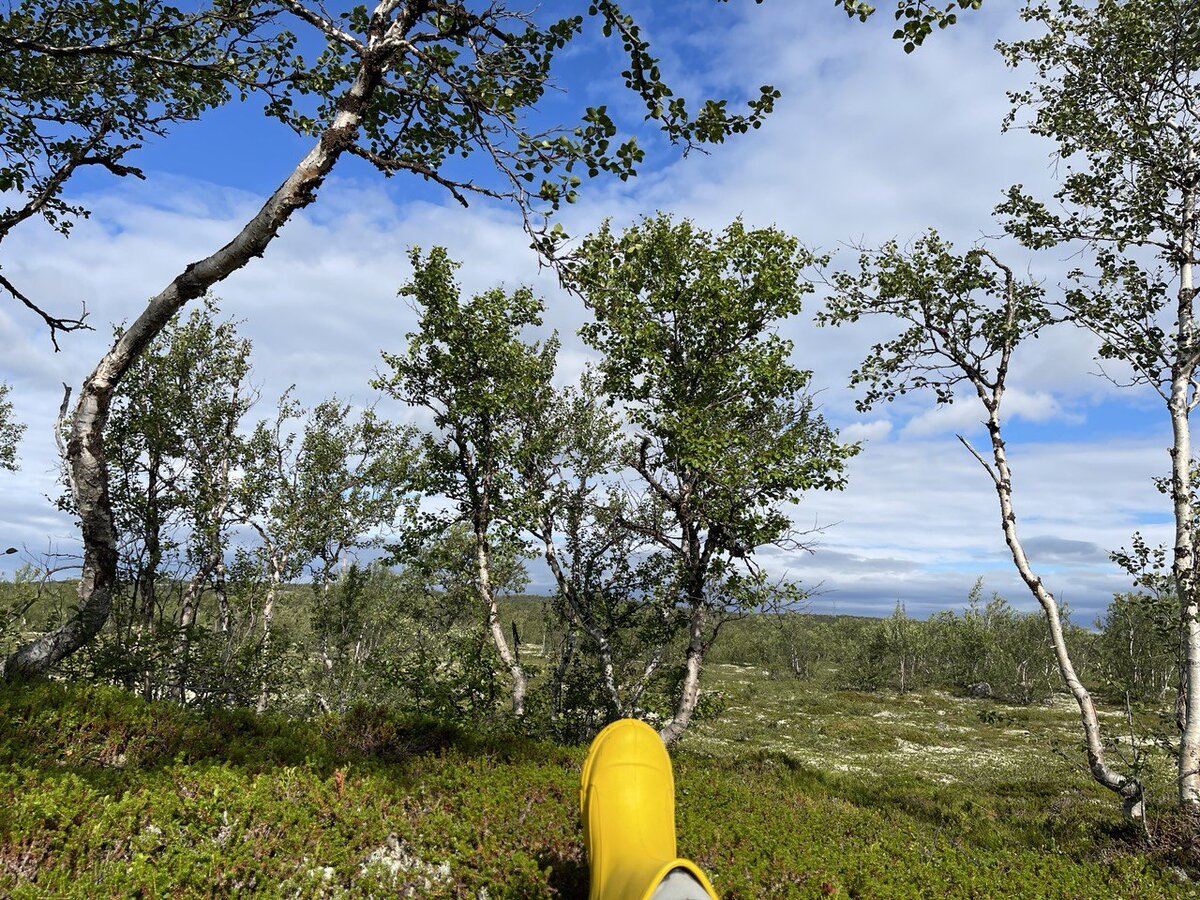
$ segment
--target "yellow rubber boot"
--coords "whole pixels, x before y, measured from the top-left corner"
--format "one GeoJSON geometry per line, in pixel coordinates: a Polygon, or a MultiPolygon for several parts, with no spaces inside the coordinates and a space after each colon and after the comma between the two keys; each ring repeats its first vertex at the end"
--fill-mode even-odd
{"type": "Polygon", "coordinates": [[[580,802],[585,845],[590,865],[590,900],[649,900],[658,884],[674,869],[683,869],[692,874],[713,900],[718,898],[706,876],[693,862],[676,857],[673,775],[669,756],[657,732],[640,720],[622,719],[607,726],[594,738],[582,771],[580,802]]]}

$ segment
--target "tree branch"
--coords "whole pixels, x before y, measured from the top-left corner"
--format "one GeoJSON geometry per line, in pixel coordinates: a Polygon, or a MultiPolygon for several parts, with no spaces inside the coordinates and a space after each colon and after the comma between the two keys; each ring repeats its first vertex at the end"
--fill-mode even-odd
{"type": "Polygon", "coordinates": [[[366,52],[366,47],[357,38],[334,25],[332,22],[309,9],[298,0],[280,0],[282,6],[304,21],[314,26],[332,40],[347,47],[360,56],[366,52]]]}
{"type": "Polygon", "coordinates": [[[997,486],[1000,484],[1000,478],[993,468],[969,442],[961,435],[956,435],[957,438],[982,466],[997,486]]]}
{"type": "Polygon", "coordinates": [[[57,331],[67,333],[79,330],[95,330],[84,322],[88,314],[86,303],[82,303],[83,310],[79,318],[75,319],[55,317],[44,310],[20,291],[4,276],[0,273],[0,285],[15,298],[28,308],[41,317],[50,330],[51,341],[56,352],[61,349],[57,341],[57,331]]]}

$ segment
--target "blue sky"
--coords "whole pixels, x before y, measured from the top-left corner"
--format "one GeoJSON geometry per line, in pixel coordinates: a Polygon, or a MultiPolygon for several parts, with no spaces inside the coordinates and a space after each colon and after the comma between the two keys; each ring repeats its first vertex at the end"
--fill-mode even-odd
{"type": "MultiPolygon", "coordinates": [[[[629,184],[600,180],[562,218],[569,231],[582,234],[610,215],[619,226],[661,208],[718,229],[740,214],[751,225],[778,225],[812,246],[834,251],[849,241],[908,240],[930,225],[962,245],[999,230],[989,215],[1007,185],[1020,181],[1044,196],[1052,191],[1050,145],[1025,133],[1000,134],[1008,91],[1023,83],[990,48],[1022,28],[1009,4],[991,2],[908,57],[890,38],[890,15],[864,26],[851,22],[828,0],[804,4],[684,1],[634,4],[674,86],[689,99],[714,94],[741,100],[772,82],[784,95],[763,129],[688,159],[647,133],[648,166],[629,184]]],[[[97,333],[68,336],[57,356],[34,320],[12,304],[0,307],[0,378],[12,384],[17,416],[29,424],[18,475],[0,472],[0,540],[33,551],[74,546],[72,526],[44,499],[54,488],[51,422],[65,382],[77,385],[102,353],[110,322],[128,319],[185,264],[225,243],[303,153],[309,144],[249,105],[225,107],[145,148],[137,160],[150,177],[144,183],[92,175],[71,187],[95,212],[67,241],[36,225],[15,233],[4,244],[5,275],[60,310],[87,296],[97,333]]],[[[513,211],[484,201],[465,211],[439,191],[410,177],[385,180],[349,159],[265,254],[214,291],[255,344],[255,371],[264,399],[257,416],[294,380],[300,399],[311,404],[333,392],[365,404],[380,348],[399,349],[412,317],[394,293],[407,275],[406,247],[442,243],[465,263],[460,274],[467,290],[530,282],[548,299],[547,323],[565,338],[560,379],[571,381],[587,357],[574,332],[585,315],[537,266],[513,211]]],[[[846,376],[885,329],[879,322],[837,331],[816,330],[805,315],[784,327],[799,362],[812,369],[824,413],[850,437],[866,441],[843,494],[809,496],[793,511],[798,527],[823,527],[814,554],[765,554],[769,567],[823,588],[814,609],[887,613],[901,599],[916,615],[961,604],[977,574],[1023,609],[1033,603],[1010,569],[989,481],[954,438],[955,431],[978,435],[979,412],[966,402],[938,411],[921,396],[865,414],[856,413],[846,376]]],[[[1117,388],[1095,375],[1094,341],[1079,332],[1058,329],[1030,345],[1014,366],[1008,432],[1021,526],[1034,562],[1086,622],[1129,582],[1105,557],[1140,527],[1156,540],[1166,536],[1167,506],[1150,481],[1166,469],[1169,431],[1155,396],[1117,388]]],[[[556,78],[564,90],[544,113],[568,124],[585,105],[604,103],[635,127],[641,112],[605,63],[619,49],[592,36],[565,55],[556,78]]],[[[1002,243],[1006,257],[1053,284],[1068,266],[1053,254],[1036,257],[1002,243]]],[[[9,572],[21,557],[0,557],[9,572]]]]}

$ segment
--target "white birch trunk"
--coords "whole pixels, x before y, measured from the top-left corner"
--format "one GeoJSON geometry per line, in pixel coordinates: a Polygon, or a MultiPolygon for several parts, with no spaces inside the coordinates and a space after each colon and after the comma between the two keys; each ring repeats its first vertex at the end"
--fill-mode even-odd
{"type": "MultiPolygon", "coordinates": [[[[1018,536],[1012,500],[1012,475],[1008,464],[996,406],[985,401],[989,408],[988,430],[990,434],[995,471],[988,469],[994,480],[1002,517],[1003,533],[1017,570],[1043,610],[1049,631],[1060,675],[1076,701],[1081,716],[1090,773],[1098,783],[1118,794],[1122,800],[1124,815],[1140,820],[1144,815],[1144,797],[1140,782],[1116,772],[1107,764],[1097,716],[1092,698],[1078,677],[1065,642],[1059,606],[1056,599],[1030,565],[1018,536]]],[[[963,444],[975,452],[964,439],[963,444]]]]}
{"type": "Polygon", "coordinates": [[[231,625],[231,613],[226,586],[226,570],[224,559],[220,557],[215,567],[214,588],[218,605],[218,613],[214,627],[216,634],[229,634],[231,625]]]}
{"type": "Polygon", "coordinates": [[[525,710],[525,697],[527,689],[527,678],[522,666],[510,648],[499,618],[498,608],[492,588],[490,573],[490,562],[485,539],[482,535],[476,534],[476,550],[478,577],[476,581],[479,599],[486,611],[488,627],[498,654],[510,675],[513,713],[516,718],[523,718],[525,710]]]}
{"type": "Polygon", "coordinates": [[[1184,647],[1184,674],[1180,680],[1183,691],[1183,717],[1178,765],[1179,800],[1186,807],[1200,807],[1200,618],[1196,581],[1191,476],[1192,454],[1190,442],[1190,388],[1195,370],[1194,351],[1195,331],[1193,313],[1194,290],[1192,257],[1195,245],[1194,223],[1191,198],[1185,198],[1185,224],[1178,296],[1176,351],[1168,406],[1172,423],[1173,445],[1170,451],[1172,466],[1172,494],[1175,522],[1175,543],[1172,568],[1179,601],[1184,647]]]}
{"type": "Polygon", "coordinates": [[[706,618],[706,608],[703,601],[693,603],[689,627],[689,636],[684,677],[681,686],[681,696],[674,716],[659,733],[665,744],[669,747],[682,735],[689,725],[698,703],[700,690],[700,681],[704,652],[703,631],[706,618]]]}
{"type": "Polygon", "coordinates": [[[113,394],[125,372],[182,307],[265,251],[292,214],[311,203],[327,174],[357,136],[363,113],[382,76],[385,60],[377,54],[369,54],[361,63],[353,83],[339,101],[334,121],[258,212],[231,241],[211,255],[188,265],[163,291],[151,298],[145,310],[118,338],[84,382],[72,418],[68,455],[72,486],[76,489],[84,548],[77,612],[59,627],[18,648],[4,660],[4,678],[24,678],[41,674],[91,640],[109,618],[117,566],[117,539],[110,502],[103,438],[113,394]]]}
{"type": "MultiPolygon", "coordinates": [[[[261,654],[265,662],[270,649],[272,633],[272,626],[278,589],[282,582],[282,577],[286,567],[288,557],[286,553],[282,554],[271,552],[272,567],[271,580],[264,602],[262,613],[262,633],[261,654]]],[[[255,710],[261,715],[266,710],[269,698],[269,680],[264,661],[264,673],[260,685],[260,691],[255,710]]]]}

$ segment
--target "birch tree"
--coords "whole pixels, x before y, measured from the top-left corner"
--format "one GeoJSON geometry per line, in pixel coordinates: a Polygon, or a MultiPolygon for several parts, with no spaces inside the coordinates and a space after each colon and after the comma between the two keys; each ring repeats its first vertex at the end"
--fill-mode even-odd
{"type": "Polygon", "coordinates": [[[1102,620],[1096,622],[1102,631],[1099,641],[1100,654],[1107,676],[1115,688],[1131,702],[1163,703],[1179,685],[1180,652],[1179,641],[1178,605],[1174,597],[1138,592],[1117,594],[1109,605],[1102,620]]]}
{"type": "Polygon", "coordinates": [[[508,295],[499,287],[463,300],[453,274],[456,265],[441,247],[424,256],[416,249],[412,250],[413,279],[400,293],[413,299],[418,313],[419,331],[408,335],[409,345],[405,354],[382,353],[391,372],[374,383],[399,399],[432,412],[433,430],[423,437],[424,491],[445,498],[453,504],[453,516],[469,525],[475,542],[477,599],[499,659],[510,678],[513,715],[523,717],[528,677],[500,620],[492,573],[493,545],[517,541],[527,515],[519,482],[524,457],[539,438],[526,426],[546,419],[537,411],[549,407],[558,343],[555,336],[542,343],[527,343],[520,337],[522,329],[540,325],[543,304],[527,287],[508,295]]]}
{"type": "Polygon", "coordinates": [[[1066,642],[1060,604],[1031,563],[1020,541],[1014,502],[1014,478],[1003,434],[1003,404],[1013,352],[1023,340],[1031,340],[1053,321],[1039,284],[1021,281],[992,251],[981,247],[959,254],[934,232],[928,232],[906,252],[892,241],[878,251],[862,253],[858,273],[838,272],[833,278],[834,292],[817,321],[838,326],[872,314],[895,320],[901,329],[895,337],[875,345],[867,358],[852,374],[851,385],[864,390],[857,405],[862,412],[911,391],[930,391],[939,405],[954,402],[959,391],[974,395],[984,414],[989,440],[987,458],[960,435],[959,440],[986,471],[996,491],[1003,534],[1017,571],[1043,611],[1062,680],[1079,708],[1090,773],[1097,782],[1120,796],[1126,815],[1139,818],[1144,814],[1142,786],[1137,779],[1118,772],[1108,763],[1092,696],[1078,676],[1066,642]]]}
{"type": "Polygon", "coordinates": [[[661,735],[669,745],[685,731],[697,706],[703,659],[729,606],[752,604],[762,577],[754,561],[755,549],[774,543],[798,549],[784,505],[810,490],[844,487],[843,464],[858,448],[840,443],[805,391],[812,374],[790,363],[793,346],[774,331],[782,320],[800,312],[802,296],[812,288],[798,276],[813,259],[795,240],[773,229],[751,230],[736,222],[717,235],[660,214],[615,236],[607,224],[581,244],[570,277],[596,317],[580,331],[585,341],[600,353],[601,389],[621,404],[638,436],[625,462],[637,475],[647,497],[636,519],[623,523],[672,556],[675,561],[677,604],[688,613],[687,646],[677,708],[661,735]]]}
{"type": "MultiPolygon", "coordinates": [[[[85,205],[65,195],[71,179],[83,171],[102,171],[117,177],[146,178],[134,161],[144,140],[165,135],[172,125],[198,118],[205,112],[251,90],[273,92],[279,85],[275,68],[287,56],[288,38],[272,25],[278,10],[273,4],[224,0],[185,11],[156,0],[138,3],[25,0],[0,10],[0,168],[0,191],[6,195],[0,212],[0,244],[22,222],[40,219],[65,236],[75,221],[89,214],[85,205]]],[[[81,297],[81,312],[74,316],[55,313],[0,272],[0,289],[43,320],[56,350],[58,334],[86,328],[87,304],[81,297]]]]}
{"type": "Polygon", "coordinates": [[[541,252],[552,253],[559,241],[544,219],[562,203],[575,201],[582,179],[607,174],[626,179],[636,174],[645,155],[634,136],[622,132],[605,106],[586,108],[576,126],[543,126],[539,111],[556,55],[591,24],[621,43],[626,66],[621,77],[644,109],[650,126],[684,148],[717,142],[760,125],[779,93],[765,85],[740,114],[729,110],[724,100],[690,104],[668,86],[637,22],[612,0],[572,5],[563,17],[548,22],[505,3],[384,0],[334,18],[318,3],[284,0],[277,8],[284,48],[296,45],[289,25],[326,44],[314,62],[288,52],[273,67],[279,89],[268,101],[265,111],[314,143],[262,206],[224,246],[188,265],[152,298],[85,380],[72,415],[68,454],[78,497],[85,552],[77,613],[57,629],[20,648],[5,660],[6,678],[41,673],[91,639],[109,615],[116,564],[116,545],[105,473],[103,438],[113,390],[143,350],[181,308],[264,252],[293,214],[312,203],[325,179],[344,155],[359,156],[385,176],[406,173],[435,183],[464,205],[477,196],[516,205],[541,252]],[[488,163],[484,169],[463,160],[475,154],[488,163]]]}
{"type": "MultiPolygon", "coordinates": [[[[506,673],[497,678],[493,638],[479,610],[476,540],[470,523],[456,522],[442,532],[422,535],[415,531],[402,535],[406,540],[389,548],[401,568],[394,597],[384,599],[386,621],[394,623],[393,638],[383,652],[397,654],[390,666],[389,680],[404,691],[408,703],[418,711],[456,720],[474,722],[495,716],[506,673]]],[[[522,548],[509,544],[492,547],[488,581],[494,595],[501,599],[523,593],[529,581],[522,548]]]]}
{"type": "Polygon", "coordinates": [[[643,695],[663,664],[667,647],[685,624],[666,589],[671,571],[670,562],[647,537],[625,525],[639,516],[633,509],[636,502],[620,482],[629,453],[620,417],[611,410],[594,374],[588,370],[577,387],[566,387],[542,410],[546,421],[530,423],[522,473],[529,511],[526,527],[549,567],[556,586],[550,609],[565,635],[550,677],[551,707],[559,732],[575,737],[590,736],[598,727],[618,717],[641,716],[643,695]],[[597,719],[596,707],[606,712],[597,719]]]}
{"type": "Polygon", "coordinates": [[[234,494],[232,471],[242,460],[242,444],[235,430],[255,399],[245,383],[249,370],[250,342],[238,337],[234,322],[217,323],[215,302],[209,300],[184,321],[165,330],[133,368],[115,400],[110,429],[115,452],[107,460],[119,541],[122,582],[128,588],[125,648],[129,659],[142,658],[142,692],[149,697],[158,693],[155,671],[168,655],[178,630],[182,637],[176,657],[185,666],[189,630],[194,623],[200,592],[223,554],[234,494]]]}
{"type": "MultiPolygon", "coordinates": [[[[385,176],[406,173],[439,185],[461,203],[482,195],[517,206],[542,253],[557,250],[562,234],[545,227],[545,214],[576,198],[581,179],[607,174],[626,179],[636,175],[645,154],[634,137],[623,134],[605,106],[587,108],[576,126],[542,128],[536,114],[549,85],[555,56],[591,24],[622,45],[623,79],[651,126],[685,150],[758,128],[779,94],[766,84],[742,113],[732,113],[723,99],[691,104],[672,90],[637,21],[612,0],[570,4],[572,13],[546,23],[504,2],[383,0],[334,17],[320,4],[300,0],[239,4],[231,0],[202,8],[272,16],[275,43],[260,42],[249,23],[233,28],[236,36],[250,35],[250,68],[261,62],[269,79],[209,67],[219,84],[260,88],[269,91],[266,111],[314,143],[262,206],[224,246],[190,263],[153,297],[86,378],[71,417],[69,466],[78,489],[84,560],[76,614],[58,628],[19,648],[5,659],[4,677],[25,677],[43,672],[93,638],[109,616],[116,565],[116,547],[105,472],[103,438],[112,392],[132,363],[178,310],[263,253],[291,216],[314,201],[324,180],[344,155],[359,156],[385,176]],[[292,51],[299,40],[290,27],[327,46],[312,64],[292,51]],[[459,158],[482,157],[486,175],[459,158]]],[[[125,5],[106,0],[70,8],[101,12],[93,19],[84,16],[83,41],[70,29],[43,48],[20,34],[9,45],[23,64],[52,70],[59,60],[125,59],[114,51],[130,44],[120,31],[127,18],[125,5]]],[[[921,0],[897,0],[900,15],[916,11],[914,43],[924,40],[924,24],[945,25],[953,8],[979,5],[955,0],[944,7],[921,0]]],[[[117,79],[96,91],[101,107],[131,84],[167,83],[157,72],[143,79],[117,79]]],[[[864,19],[874,10],[858,0],[834,0],[850,13],[864,19]]],[[[49,94],[68,107],[74,102],[69,78],[49,94]]],[[[36,71],[11,77],[26,90],[44,83],[36,71]]],[[[240,59],[226,46],[220,46],[216,59],[240,59]]],[[[140,47],[142,65],[159,55],[140,47]]],[[[139,31],[135,22],[132,33],[171,34],[171,29],[139,31]]]]}
{"type": "Polygon", "coordinates": [[[215,355],[230,388],[222,403],[207,409],[209,414],[191,419],[188,428],[200,438],[190,444],[189,456],[193,474],[190,485],[190,537],[188,550],[192,574],[183,589],[179,612],[180,642],[178,653],[177,693],[180,700],[186,699],[192,633],[197,623],[202,591],[211,582],[217,601],[216,629],[219,634],[227,632],[230,618],[226,566],[230,530],[243,518],[245,510],[240,506],[240,471],[249,461],[249,449],[246,440],[238,430],[243,418],[258,401],[258,391],[247,387],[249,340],[234,345],[229,322],[217,331],[220,345],[227,352],[215,355]]]}
{"type": "Polygon", "coordinates": [[[1200,220],[1200,14],[1200,7],[1187,0],[1101,0],[1093,5],[1061,0],[1030,5],[1023,17],[1044,27],[1042,36],[1000,46],[1010,65],[1030,65],[1037,73],[1031,89],[1011,94],[1015,106],[1007,124],[1022,124],[1057,143],[1060,185],[1054,196],[1054,211],[1016,185],[1000,208],[1007,230],[1030,248],[1067,248],[1078,261],[1061,304],[1068,318],[1098,335],[1102,360],[1119,360],[1133,371],[1130,387],[1149,388],[1161,397],[1172,428],[1169,487],[1175,522],[1172,567],[1186,652],[1179,691],[1183,699],[1179,762],[1179,800],[1192,808],[1200,807],[1200,588],[1197,577],[1190,417],[1200,399],[1196,386],[1200,352],[1196,322],[1197,225],[1200,220]]]}
{"type": "MultiPolygon", "coordinates": [[[[249,441],[250,460],[242,487],[245,522],[259,535],[268,584],[261,611],[261,649],[264,671],[257,707],[261,713],[269,704],[272,684],[273,625],[282,588],[311,566],[316,588],[317,619],[323,614],[319,607],[346,553],[354,549],[378,546],[407,505],[414,485],[411,430],[384,421],[368,408],[355,419],[350,405],[334,399],[323,401],[309,412],[293,399],[290,389],[281,397],[275,419],[259,423],[249,441]]],[[[332,668],[332,660],[325,654],[326,668],[332,668]]]]}
{"type": "MultiPolygon", "coordinates": [[[[982,581],[979,577],[968,594],[966,607],[960,615],[951,610],[938,611],[929,617],[934,668],[945,683],[977,696],[990,696],[1030,704],[1037,697],[1052,694],[1061,681],[1042,612],[1024,613],[1014,608],[997,593],[983,603],[982,581]]],[[[1064,610],[1063,620],[1065,638],[1071,646],[1086,636],[1080,628],[1071,625],[1064,610]]]]}
{"type": "MultiPolygon", "coordinates": [[[[0,141],[0,189],[12,200],[0,213],[0,243],[18,224],[39,217],[66,236],[74,221],[89,214],[85,205],[65,195],[72,177],[85,170],[101,170],[118,177],[146,177],[132,161],[145,139],[164,136],[172,125],[194,119],[234,98],[260,94],[284,118],[292,117],[297,98],[334,91],[354,77],[344,66],[306,68],[293,53],[297,38],[288,28],[298,24],[331,42],[331,50],[362,51],[369,20],[378,39],[390,18],[453,19],[447,38],[494,37],[499,56],[511,48],[518,57],[534,46],[503,30],[509,16],[520,25],[523,14],[496,7],[473,9],[472,4],[418,4],[397,14],[400,0],[380,4],[369,17],[365,9],[334,18],[321,6],[298,1],[216,0],[180,9],[157,0],[132,4],[106,0],[72,3],[55,0],[25,0],[0,12],[0,141]]],[[[601,3],[588,11],[621,39],[633,62],[626,79],[668,131],[687,124],[687,108],[665,88],[637,24],[613,3],[601,3]]],[[[978,7],[978,1],[954,0],[943,7],[920,0],[899,0],[897,18],[904,21],[896,33],[909,51],[933,30],[954,22],[954,8],[978,7]]],[[[88,328],[85,300],[77,316],[55,314],[0,273],[0,288],[44,321],[56,350],[58,334],[88,328]]],[[[755,122],[726,119],[721,105],[704,106],[699,141],[718,138],[755,122]]],[[[495,95],[487,90],[472,98],[481,121],[504,108],[489,106],[495,95]]],[[[857,0],[834,0],[851,15],[866,20],[875,9],[857,0]]],[[[384,171],[410,170],[432,178],[435,167],[388,162],[384,171]]],[[[427,33],[426,60],[454,63],[427,33]]],[[[404,122],[407,108],[393,97],[385,114],[404,122]]],[[[314,134],[320,118],[300,114],[294,124],[314,134]]],[[[426,135],[441,143],[435,121],[426,135]]],[[[381,74],[391,67],[379,59],[374,69],[381,74]]],[[[416,71],[399,68],[400,80],[416,71]]]]}
{"type": "Polygon", "coordinates": [[[17,448],[26,426],[14,419],[12,403],[8,398],[11,390],[7,383],[0,382],[0,469],[6,469],[10,471],[16,471],[18,467],[17,448]]]}

